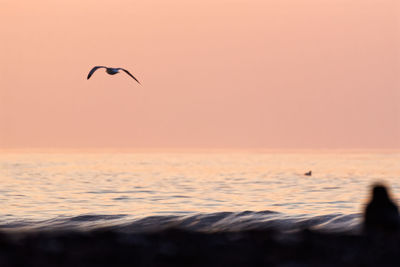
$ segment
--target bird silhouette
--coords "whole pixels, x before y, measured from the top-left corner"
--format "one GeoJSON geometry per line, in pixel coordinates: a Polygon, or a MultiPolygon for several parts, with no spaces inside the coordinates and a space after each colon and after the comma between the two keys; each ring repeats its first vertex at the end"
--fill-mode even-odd
{"type": "Polygon", "coordinates": [[[102,66],[94,66],[90,71],[87,77],[87,79],[89,79],[97,69],[104,68],[105,68],[107,73],[111,75],[115,75],[115,74],[119,73],[120,70],[124,71],[126,73],[131,77],[137,82],[140,84],[141,84],[130,72],[123,68],[113,68],[102,66]]]}

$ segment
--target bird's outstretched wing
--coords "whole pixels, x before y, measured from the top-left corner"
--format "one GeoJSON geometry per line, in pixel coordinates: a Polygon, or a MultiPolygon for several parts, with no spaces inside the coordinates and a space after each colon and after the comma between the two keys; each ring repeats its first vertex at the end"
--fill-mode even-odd
{"type": "Polygon", "coordinates": [[[89,79],[97,69],[102,68],[108,68],[104,66],[96,66],[92,68],[87,77],[87,79],[89,79]]]}
{"type": "Polygon", "coordinates": [[[125,72],[136,81],[140,84],[141,84],[130,72],[125,69],[121,68],[118,69],[125,71],[123,72],[125,72]]]}

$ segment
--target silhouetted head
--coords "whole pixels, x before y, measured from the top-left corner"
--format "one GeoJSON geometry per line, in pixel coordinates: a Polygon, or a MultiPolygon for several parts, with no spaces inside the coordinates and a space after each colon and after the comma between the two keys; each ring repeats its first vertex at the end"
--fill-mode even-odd
{"type": "Polygon", "coordinates": [[[387,190],[385,186],[381,184],[376,184],[373,186],[372,197],[372,201],[385,202],[390,200],[387,190]]]}

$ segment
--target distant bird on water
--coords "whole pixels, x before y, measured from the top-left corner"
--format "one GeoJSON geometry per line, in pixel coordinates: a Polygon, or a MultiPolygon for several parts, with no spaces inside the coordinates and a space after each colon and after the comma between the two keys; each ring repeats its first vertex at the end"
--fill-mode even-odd
{"type": "Polygon", "coordinates": [[[87,79],[89,79],[97,69],[101,68],[105,68],[107,73],[111,75],[115,75],[115,74],[119,73],[120,70],[124,71],[126,73],[131,77],[137,82],[140,84],[140,83],[130,72],[123,68],[111,68],[103,66],[94,66],[90,71],[87,77],[87,79]]]}
{"type": "Polygon", "coordinates": [[[312,176],[312,171],[311,170],[308,172],[304,173],[305,176],[312,176]]]}

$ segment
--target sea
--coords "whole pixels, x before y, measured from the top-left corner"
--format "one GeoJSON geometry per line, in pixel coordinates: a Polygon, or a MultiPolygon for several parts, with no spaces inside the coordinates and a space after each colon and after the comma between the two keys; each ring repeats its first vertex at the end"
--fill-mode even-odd
{"type": "Polygon", "coordinates": [[[0,159],[0,231],[24,231],[69,230],[86,231],[105,228],[123,232],[137,232],[156,231],[171,227],[208,232],[274,228],[284,231],[294,231],[307,228],[329,231],[342,231],[357,232],[360,228],[364,208],[370,196],[371,185],[378,182],[388,185],[393,200],[398,203],[400,195],[400,151],[328,151],[176,151],[172,152],[148,151],[83,151],[1,151],[0,159]],[[312,176],[303,175],[312,170],[312,176]]]}

